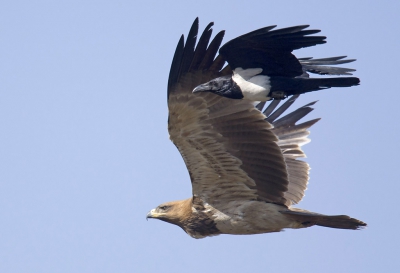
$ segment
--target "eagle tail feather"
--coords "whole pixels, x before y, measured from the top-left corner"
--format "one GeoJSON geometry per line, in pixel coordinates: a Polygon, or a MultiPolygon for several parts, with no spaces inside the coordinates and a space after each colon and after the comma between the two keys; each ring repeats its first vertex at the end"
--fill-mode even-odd
{"type": "Polygon", "coordinates": [[[332,228],[357,230],[367,226],[367,224],[357,219],[350,217],[346,215],[334,215],[332,216],[320,214],[315,213],[306,211],[282,211],[282,213],[288,216],[294,220],[299,221],[302,225],[302,227],[307,227],[315,225],[332,228]]]}

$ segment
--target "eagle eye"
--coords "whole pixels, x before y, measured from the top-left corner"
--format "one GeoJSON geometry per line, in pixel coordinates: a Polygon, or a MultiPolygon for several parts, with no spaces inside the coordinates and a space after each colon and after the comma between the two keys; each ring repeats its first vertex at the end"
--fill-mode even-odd
{"type": "Polygon", "coordinates": [[[159,208],[162,210],[166,210],[170,207],[168,206],[160,206],[159,208]]]}

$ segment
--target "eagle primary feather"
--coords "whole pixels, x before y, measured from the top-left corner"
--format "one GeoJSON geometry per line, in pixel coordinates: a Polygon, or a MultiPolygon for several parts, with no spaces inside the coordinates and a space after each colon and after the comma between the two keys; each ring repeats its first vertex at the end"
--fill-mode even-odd
{"type": "MultiPolygon", "coordinates": [[[[222,42],[223,32],[218,33],[210,43],[212,22],[206,28],[195,47],[198,28],[198,19],[196,19],[190,31],[185,45],[182,36],[179,42],[172,62],[168,84],[168,106],[169,110],[168,127],[171,141],[176,145],[184,160],[190,175],[193,190],[191,199],[164,203],[149,212],[147,217],[159,219],[179,226],[195,239],[222,234],[254,234],[280,231],[285,228],[301,228],[316,225],[349,229],[357,229],[366,224],[361,221],[345,216],[328,216],[290,207],[302,199],[308,180],[309,165],[297,159],[305,156],[301,147],[309,141],[307,129],[319,120],[317,119],[298,124],[296,123],[311,111],[313,103],[304,106],[281,118],[282,113],[299,97],[294,96],[287,100],[282,106],[275,110],[279,102],[275,99],[262,114],[263,104],[255,107],[252,101],[230,99],[210,93],[192,94],[193,88],[214,78],[233,74],[229,66],[223,67],[225,60],[221,54],[215,57],[222,42]]],[[[323,59],[304,58],[299,60],[301,67],[296,71],[299,75],[309,72],[322,74],[349,73],[345,68],[334,68],[327,66],[347,62],[341,56],[323,59]]],[[[322,43],[320,38],[310,38],[306,43],[322,43]]],[[[239,58],[252,57],[250,50],[234,54],[246,54],[239,58]]],[[[296,35],[282,42],[296,44],[296,35]]],[[[267,43],[262,46],[278,42],[270,37],[267,43]]],[[[304,29],[304,26],[292,28],[292,31],[304,29]]],[[[254,32],[240,37],[250,36],[260,32],[254,32]]],[[[236,40],[225,44],[226,49],[236,40]]]]}

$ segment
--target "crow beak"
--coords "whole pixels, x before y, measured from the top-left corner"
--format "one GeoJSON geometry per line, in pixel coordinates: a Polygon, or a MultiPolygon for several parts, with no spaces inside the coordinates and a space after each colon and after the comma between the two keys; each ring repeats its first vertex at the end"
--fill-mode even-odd
{"type": "Polygon", "coordinates": [[[210,91],[211,91],[208,84],[206,83],[204,84],[198,85],[197,87],[193,89],[193,93],[203,92],[210,91]]]}

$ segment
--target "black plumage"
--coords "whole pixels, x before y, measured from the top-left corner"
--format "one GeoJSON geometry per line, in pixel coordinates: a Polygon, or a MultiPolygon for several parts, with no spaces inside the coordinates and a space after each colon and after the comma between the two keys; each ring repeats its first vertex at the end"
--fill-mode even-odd
{"type": "Polygon", "coordinates": [[[326,36],[307,36],[321,31],[319,30],[305,30],[309,25],[304,25],[281,29],[273,30],[276,26],[270,26],[259,29],[238,37],[228,42],[220,48],[220,54],[225,57],[232,68],[240,67],[244,69],[253,68],[263,68],[261,74],[271,76],[277,76],[294,77],[299,76],[303,73],[301,64],[295,56],[291,53],[293,50],[325,43],[326,36]]]}
{"type": "Polygon", "coordinates": [[[266,76],[264,81],[255,83],[262,88],[262,95],[254,96],[256,91],[245,89],[249,86],[244,82],[237,82],[230,84],[226,84],[226,78],[216,78],[197,87],[194,91],[199,92],[210,92],[233,99],[266,100],[273,98],[282,99],[292,95],[305,93],[333,87],[348,87],[360,84],[357,77],[311,78],[309,73],[324,75],[351,75],[354,69],[333,66],[351,62],[355,59],[347,59],[343,56],[317,59],[309,58],[296,58],[292,52],[298,49],[326,43],[326,36],[312,35],[320,32],[320,30],[307,29],[309,25],[303,25],[279,29],[275,29],[276,26],[265,27],[240,36],[227,42],[220,48],[224,31],[219,32],[209,44],[213,23],[208,24],[201,36],[195,50],[198,27],[198,19],[196,19],[192,26],[185,46],[183,46],[183,35],[179,43],[172,63],[169,81],[169,86],[174,82],[178,81],[181,74],[191,71],[211,69],[217,71],[220,76],[233,75],[233,73],[255,68],[260,70],[244,80],[251,82],[254,76],[266,76]],[[229,64],[224,67],[225,63],[229,64]]]}

